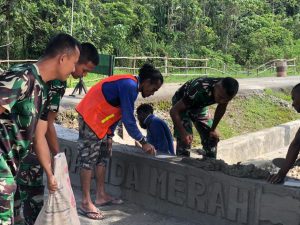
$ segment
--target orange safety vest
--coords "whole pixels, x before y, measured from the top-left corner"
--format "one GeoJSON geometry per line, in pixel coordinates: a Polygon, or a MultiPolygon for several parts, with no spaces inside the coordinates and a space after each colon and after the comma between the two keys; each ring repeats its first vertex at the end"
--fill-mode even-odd
{"type": "Polygon", "coordinates": [[[83,118],[85,122],[94,132],[101,140],[105,135],[109,133],[109,128],[115,123],[120,120],[122,116],[120,107],[115,107],[109,104],[106,100],[103,94],[102,89],[103,84],[106,83],[115,81],[123,79],[131,79],[137,82],[137,78],[134,76],[129,74],[127,75],[121,75],[111,76],[102,80],[91,88],[85,96],[77,106],[76,110],[83,118]]]}

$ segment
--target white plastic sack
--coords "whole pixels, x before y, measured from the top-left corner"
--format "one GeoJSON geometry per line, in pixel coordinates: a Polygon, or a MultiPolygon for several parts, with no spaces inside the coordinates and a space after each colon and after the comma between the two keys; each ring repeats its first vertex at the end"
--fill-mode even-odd
{"type": "Polygon", "coordinates": [[[54,175],[57,181],[58,185],[58,189],[54,194],[49,194],[47,199],[44,203],[44,205],[36,220],[35,225],[80,225],[79,218],[76,209],[76,203],[72,189],[68,171],[68,167],[65,155],[64,153],[60,153],[55,156],[54,161],[54,175]]]}

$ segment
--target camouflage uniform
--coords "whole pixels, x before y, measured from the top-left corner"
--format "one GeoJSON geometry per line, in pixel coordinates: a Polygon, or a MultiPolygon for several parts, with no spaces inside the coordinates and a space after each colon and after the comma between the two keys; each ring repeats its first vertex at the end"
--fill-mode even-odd
{"type": "Polygon", "coordinates": [[[98,166],[102,166],[106,167],[110,157],[108,149],[106,145],[106,137],[103,139],[99,139],[98,137],[90,128],[84,121],[82,117],[79,115],[78,119],[79,125],[79,138],[78,153],[79,151],[77,162],[78,160],[80,168],[83,168],[88,170],[92,170],[95,165],[98,166]]]}
{"type": "MultiPolygon", "coordinates": [[[[43,205],[44,188],[43,181],[43,169],[39,162],[34,149],[31,149],[28,155],[21,161],[20,166],[19,172],[17,176],[17,180],[18,188],[15,198],[15,216],[20,215],[21,206],[23,203],[23,214],[25,221],[25,225],[33,225],[43,205]]],[[[54,80],[47,83],[48,87],[47,101],[46,102],[42,113],[40,119],[47,121],[48,113],[50,111],[54,112],[58,112],[59,108],[60,102],[65,92],[66,88],[66,83],[58,80],[54,80]]]]}
{"type": "MultiPolygon", "coordinates": [[[[203,148],[206,152],[206,156],[211,157],[216,157],[216,153],[212,150],[215,149],[217,144],[217,140],[210,140],[209,135],[210,129],[213,123],[213,119],[210,117],[207,106],[211,105],[216,103],[214,99],[213,92],[214,85],[219,82],[221,78],[197,78],[189,81],[184,84],[175,94],[172,99],[172,105],[174,106],[181,98],[188,109],[180,115],[181,117],[182,123],[185,129],[189,134],[193,134],[192,127],[192,121],[200,135],[203,148]]],[[[191,148],[191,146],[186,144],[181,140],[179,132],[175,126],[174,129],[174,135],[177,139],[177,147],[176,154],[178,155],[189,156],[189,152],[190,151],[186,150],[191,148]]]]}
{"type": "Polygon", "coordinates": [[[0,116],[0,201],[0,224],[13,224],[13,201],[16,188],[15,177],[18,171],[20,160],[26,156],[32,144],[32,139],[38,119],[42,110],[42,107],[45,100],[46,86],[42,79],[36,66],[31,64],[26,64],[24,65],[18,65],[13,67],[6,72],[0,75],[0,105],[6,109],[0,116]]]}

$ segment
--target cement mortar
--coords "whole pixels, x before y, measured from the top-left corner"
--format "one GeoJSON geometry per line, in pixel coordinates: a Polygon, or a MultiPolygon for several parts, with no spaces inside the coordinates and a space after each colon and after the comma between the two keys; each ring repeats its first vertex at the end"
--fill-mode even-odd
{"type": "Polygon", "coordinates": [[[290,169],[290,170],[287,175],[289,177],[300,180],[300,166],[295,166],[294,168],[290,169]]]}
{"type": "Polygon", "coordinates": [[[207,159],[199,159],[187,158],[183,158],[182,161],[183,163],[199,168],[210,171],[219,171],[223,173],[231,176],[243,178],[262,179],[266,179],[270,174],[270,172],[263,169],[257,167],[253,164],[244,165],[240,164],[229,165],[224,162],[223,160],[207,159]]]}

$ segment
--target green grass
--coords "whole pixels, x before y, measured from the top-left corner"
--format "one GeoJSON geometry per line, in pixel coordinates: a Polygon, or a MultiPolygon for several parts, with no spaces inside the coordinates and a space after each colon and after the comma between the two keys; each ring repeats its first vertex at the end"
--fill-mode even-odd
{"type": "MultiPolygon", "coordinates": [[[[258,96],[258,95],[246,98],[237,98],[230,103],[228,110],[226,114],[220,124],[219,129],[223,140],[229,138],[246,133],[257,131],[265,128],[269,128],[280,124],[295,120],[300,118],[299,114],[297,114],[295,110],[289,107],[282,107],[279,103],[275,102],[273,98],[271,98],[269,94],[264,94],[266,95],[258,96]]],[[[283,96],[285,95],[277,94],[283,96]]]]}
{"type": "Polygon", "coordinates": [[[283,100],[290,102],[291,102],[291,93],[290,95],[291,90],[289,89],[281,89],[281,91],[275,91],[271,89],[265,89],[265,91],[264,91],[267,95],[271,95],[283,100]]]}
{"type": "MultiPolygon", "coordinates": [[[[273,77],[277,76],[275,71],[270,71],[270,70],[262,73],[258,75],[254,72],[250,74],[240,72],[240,73],[233,72],[231,71],[233,73],[224,73],[213,71],[207,71],[209,72],[208,77],[222,77],[229,76],[235,78],[246,78],[267,77],[273,77]]],[[[195,75],[195,73],[204,73],[203,71],[199,71],[189,70],[187,73],[190,75],[175,75],[179,73],[184,73],[181,71],[173,71],[172,75],[165,76],[164,78],[166,83],[183,83],[191,79],[196,78],[200,76],[207,76],[205,75],[195,75]]],[[[84,78],[85,85],[89,87],[92,86],[97,82],[102,79],[106,77],[106,76],[93,73],[89,73],[87,77],[84,78]]],[[[69,77],[68,83],[68,87],[73,87],[77,84],[78,80],[73,79],[69,77]]],[[[125,70],[116,70],[115,69],[114,74],[124,74],[133,73],[133,71],[125,70]]],[[[289,68],[288,73],[290,75],[297,75],[294,70],[293,68],[289,68]]],[[[138,70],[136,70],[136,73],[138,73],[138,70]]]]}

